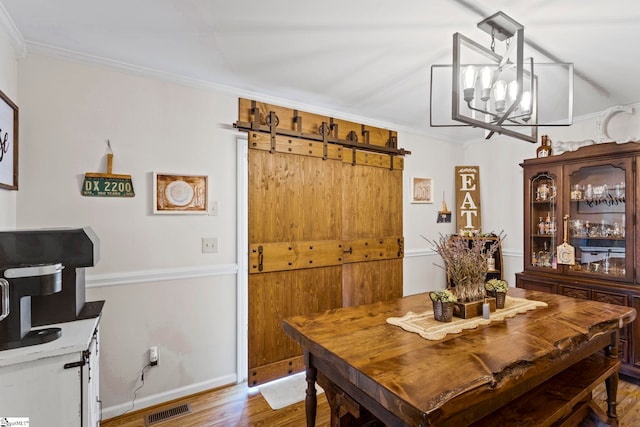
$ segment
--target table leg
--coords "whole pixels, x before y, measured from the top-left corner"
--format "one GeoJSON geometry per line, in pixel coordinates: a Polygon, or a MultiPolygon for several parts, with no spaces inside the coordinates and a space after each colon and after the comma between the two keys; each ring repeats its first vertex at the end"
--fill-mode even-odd
{"type": "Polygon", "coordinates": [[[617,392],[619,379],[619,375],[616,373],[611,376],[605,380],[605,383],[607,395],[607,416],[611,419],[617,419],[617,392]]]}
{"type": "MultiPolygon", "coordinates": [[[[617,420],[617,394],[619,379],[619,374],[616,372],[605,380],[605,384],[607,395],[607,416],[612,420],[617,420]]],[[[618,334],[614,333],[612,336],[612,345],[605,347],[605,356],[612,358],[618,358],[618,334]]]]}
{"type": "Polygon", "coordinates": [[[317,397],[315,384],[317,379],[317,370],[313,365],[311,359],[311,354],[305,351],[304,356],[306,368],[306,377],[307,385],[305,402],[306,422],[307,427],[315,427],[317,404],[317,397]]]}

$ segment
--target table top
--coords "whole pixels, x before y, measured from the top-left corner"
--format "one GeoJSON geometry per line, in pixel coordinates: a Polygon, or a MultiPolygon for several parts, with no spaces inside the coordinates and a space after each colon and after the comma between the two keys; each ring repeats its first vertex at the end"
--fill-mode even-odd
{"type": "Polygon", "coordinates": [[[301,345],[318,371],[348,394],[357,394],[363,400],[376,402],[408,425],[447,424],[469,422],[483,416],[585,357],[598,351],[611,342],[611,334],[635,319],[636,311],[632,308],[510,287],[508,295],[546,302],[548,306],[455,334],[451,334],[438,341],[427,340],[416,334],[387,323],[386,318],[402,316],[408,312],[423,312],[432,308],[428,293],[409,296],[396,300],[291,317],[283,322],[284,332],[301,345]]]}

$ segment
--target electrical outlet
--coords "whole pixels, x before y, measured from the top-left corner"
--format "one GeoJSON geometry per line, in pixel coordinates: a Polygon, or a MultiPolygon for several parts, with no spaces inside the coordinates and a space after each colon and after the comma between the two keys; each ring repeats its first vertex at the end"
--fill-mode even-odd
{"type": "Polygon", "coordinates": [[[159,362],[159,357],[158,348],[157,346],[153,346],[149,348],[149,364],[152,366],[157,366],[159,362]]]}
{"type": "Polygon", "coordinates": [[[202,238],[202,253],[217,253],[218,251],[218,239],[216,238],[202,238]]]}

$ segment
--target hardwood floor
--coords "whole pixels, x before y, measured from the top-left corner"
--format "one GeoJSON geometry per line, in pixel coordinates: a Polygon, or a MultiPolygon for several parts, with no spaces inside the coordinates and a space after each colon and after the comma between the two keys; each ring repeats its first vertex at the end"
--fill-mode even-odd
{"type": "MultiPolygon", "coordinates": [[[[101,427],[145,427],[145,417],[149,414],[184,403],[190,403],[192,413],[152,424],[152,427],[165,427],[178,425],[182,427],[240,426],[291,427],[306,426],[304,401],[276,411],[272,410],[257,388],[249,388],[246,383],[242,383],[202,393],[143,410],[101,422],[101,427]]],[[[318,398],[318,410],[316,419],[318,427],[328,427],[330,423],[329,406],[322,393],[318,398]]]]}
{"type": "MultiPolygon", "coordinates": [[[[192,413],[175,418],[152,424],[153,427],[179,426],[184,427],[236,426],[295,427],[305,426],[305,414],[304,401],[277,411],[272,410],[257,389],[250,389],[245,383],[235,385],[202,393],[181,399],[102,422],[100,427],[144,427],[146,415],[184,403],[190,403],[192,413]]],[[[618,391],[618,411],[620,427],[632,427],[640,425],[640,385],[633,382],[621,380],[618,391]]],[[[329,407],[324,395],[318,395],[317,427],[328,427],[330,423],[329,407]]],[[[594,391],[594,400],[606,411],[606,392],[603,384],[594,391]]]]}

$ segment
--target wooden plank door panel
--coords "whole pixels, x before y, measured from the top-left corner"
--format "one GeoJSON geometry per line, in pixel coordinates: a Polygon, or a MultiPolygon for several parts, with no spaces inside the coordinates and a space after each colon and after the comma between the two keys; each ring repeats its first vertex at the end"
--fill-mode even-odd
{"type": "Polygon", "coordinates": [[[341,264],[335,260],[340,252],[334,248],[341,238],[341,193],[335,190],[334,182],[340,182],[342,162],[338,160],[323,160],[317,157],[268,152],[260,149],[249,149],[249,222],[250,270],[248,285],[249,310],[248,339],[249,385],[256,385],[302,369],[301,349],[285,335],[281,325],[285,318],[293,315],[341,307],[341,264]],[[258,270],[256,256],[257,246],[262,246],[268,259],[264,264],[268,268],[262,271],[258,270]],[[307,246],[308,242],[315,242],[313,251],[307,246]],[[314,259],[318,261],[315,265],[308,262],[314,259]],[[316,267],[324,263],[333,265],[316,267]],[[308,255],[314,251],[319,254],[308,255]]]}
{"type": "Polygon", "coordinates": [[[353,306],[400,298],[403,296],[403,258],[368,262],[351,263],[343,265],[343,293],[342,298],[343,306],[353,306]]]}
{"type": "Polygon", "coordinates": [[[324,160],[320,158],[267,152],[259,150],[249,150],[249,198],[248,202],[249,242],[278,242],[328,240],[340,239],[341,221],[341,199],[340,192],[336,191],[335,183],[340,182],[342,162],[334,160],[324,160]]]}
{"type": "Polygon", "coordinates": [[[302,370],[304,366],[300,348],[296,343],[284,334],[281,323],[285,318],[300,314],[308,314],[342,306],[342,266],[327,267],[266,273],[250,275],[249,298],[251,302],[248,317],[249,348],[248,361],[250,367],[248,381],[251,386],[257,385],[302,370]]]}
{"type": "Polygon", "coordinates": [[[402,236],[402,217],[403,213],[402,204],[402,170],[393,170],[386,168],[343,164],[342,189],[343,209],[342,213],[343,229],[343,240],[373,237],[383,237],[402,236]]]}
{"type": "Polygon", "coordinates": [[[343,202],[343,231],[342,236],[345,241],[356,239],[393,242],[394,253],[389,247],[385,254],[388,259],[395,255],[396,259],[374,260],[368,258],[366,262],[353,263],[349,262],[353,257],[348,255],[343,266],[343,306],[352,306],[402,297],[403,262],[402,197],[402,170],[370,166],[365,162],[354,166],[345,163],[343,167],[342,194],[343,202]]]}

